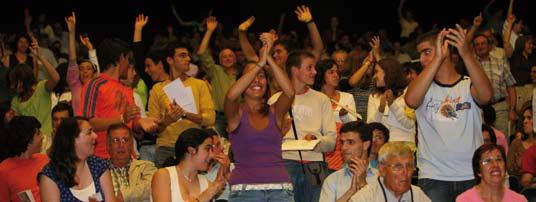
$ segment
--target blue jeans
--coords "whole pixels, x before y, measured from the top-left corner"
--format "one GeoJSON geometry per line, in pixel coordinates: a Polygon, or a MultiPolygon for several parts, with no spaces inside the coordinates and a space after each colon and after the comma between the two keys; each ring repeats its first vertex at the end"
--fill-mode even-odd
{"type": "MultiPolygon", "coordinates": [[[[295,202],[317,202],[319,201],[322,184],[323,180],[319,182],[319,183],[304,174],[301,163],[297,161],[291,160],[284,160],[289,176],[293,185],[294,197],[295,202]]],[[[320,166],[324,171],[326,175],[328,171],[326,162],[311,162],[303,165],[307,173],[308,171],[308,164],[316,164],[320,166]]]]}
{"type": "Polygon", "coordinates": [[[455,201],[456,197],[467,190],[471,188],[475,185],[475,180],[459,181],[443,181],[431,179],[425,178],[427,179],[419,179],[418,184],[425,194],[434,202],[451,202],[455,201]]]}
{"type": "Polygon", "coordinates": [[[294,202],[293,193],[291,190],[281,189],[276,189],[272,190],[249,190],[231,191],[229,198],[229,202],[259,202],[263,201],[267,202],[271,201],[276,202],[294,202]]]}

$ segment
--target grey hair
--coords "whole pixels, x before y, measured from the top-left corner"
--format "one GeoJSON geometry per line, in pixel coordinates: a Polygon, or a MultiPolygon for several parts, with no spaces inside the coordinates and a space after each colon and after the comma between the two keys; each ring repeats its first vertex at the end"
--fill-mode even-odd
{"type": "Polygon", "coordinates": [[[405,144],[401,142],[389,142],[383,145],[382,145],[378,153],[378,161],[381,163],[386,162],[389,158],[393,157],[406,156],[412,156],[413,158],[413,154],[410,148],[405,144]]]}

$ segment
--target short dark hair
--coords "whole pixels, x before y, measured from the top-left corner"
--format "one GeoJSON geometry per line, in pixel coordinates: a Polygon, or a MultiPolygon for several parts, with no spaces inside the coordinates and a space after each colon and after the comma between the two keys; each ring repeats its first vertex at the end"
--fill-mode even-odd
{"type": "Polygon", "coordinates": [[[481,182],[481,178],[479,174],[481,170],[480,164],[481,165],[480,161],[482,160],[482,155],[487,152],[490,152],[494,150],[499,150],[504,161],[506,167],[506,157],[504,148],[502,146],[494,144],[483,144],[477,149],[475,151],[473,155],[472,162],[472,166],[476,184],[478,184],[481,182]]]}
{"type": "Polygon", "coordinates": [[[172,42],[174,43],[170,43],[167,47],[167,57],[169,57],[173,58],[175,54],[175,50],[179,48],[183,48],[189,50],[187,51],[191,52],[190,46],[186,45],[188,44],[177,42],[172,42]]]}
{"type": "Polygon", "coordinates": [[[14,157],[19,155],[26,151],[28,144],[32,143],[34,134],[41,128],[41,124],[35,117],[31,116],[15,116],[10,122],[7,127],[7,132],[6,145],[4,146],[9,147],[5,150],[8,152],[6,158],[14,157]]]}
{"type": "Polygon", "coordinates": [[[73,117],[73,110],[71,105],[65,101],[60,101],[62,102],[58,102],[52,109],[51,114],[52,115],[58,112],[67,111],[69,115],[69,117],[73,117]]]}
{"type": "Polygon", "coordinates": [[[154,50],[147,53],[146,58],[148,58],[152,60],[155,65],[159,62],[161,62],[163,65],[164,71],[169,74],[170,73],[170,69],[169,65],[166,60],[167,55],[166,51],[162,50],[154,50]]]}
{"type": "Polygon", "coordinates": [[[313,87],[314,90],[320,91],[322,87],[325,83],[325,73],[335,65],[336,65],[335,61],[332,59],[323,59],[325,60],[321,60],[316,64],[317,70],[317,72],[315,80],[313,87]]]}
{"type": "MultiPolygon", "coordinates": [[[[340,129],[339,133],[342,135],[343,133],[352,132],[358,133],[360,135],[360,139],[364,142],[369,141],[372,145],[372,131],[370,127],[365,123],[362,121],[350,121],[352,122],[345,123],[340,129]]],[[[370,154],[370,151],[372,147],[371,145],[368,149],[368,153],[370,154]]]]}
{"type": "Polygon", "coordinates": [[[132,132],[130,128],[124,123],[117,123],[110,125],[107,129],[107,136],[106,141],[107,139],[107,144],[110,145],[111,143],[111,132],[117,130],[123,129],[128,131],[130,137],[132,138],[132,132]]]}
{"type": "Polygon", "coordinates": [[[311,53],[307,51],[301,50],[295,50],[297,51],[293,51],[289,54],[285,64],[286,66],[287,76],[288,74],[289,78],[292,78],[291,72],[292,67],[300,68],[302,63],[302,60],[305,58],[315,58],[315,56],[311,53]]]}
{"type": "Polygon", "coordinates": [[[205,130],[197,128],[190,128],[188,129],[187,129],[181,133],[176,141],[175,146],[175,153],[176,161],[177,163],[183,160],[184,160],[185,155],[188,151],[188,148],[191,147],[195,148],[197,150],[200,145],[207,139],[212,137],[205,130]]]}
{"type": "Polygon", "coordinates": [[[388,142],[389,140],[390,135],[389,134],[389,130],[386,126],[381,123],[377,122],[372,122],[367,124],[370,128],[372,133],[375,129],[376,130],[382,131],[385,142],[388,142]]]}
{"type": "Polygon", "coordinates": [[[97,51],[98,58],[100,67],[103,71],[107,70],[110,66],[115,65],[119,61],[122,54],[126,58],[129,51],[130,52],[129,46],[128,43],[122,40],[115,38],[107,38],[102,41],[99,45],[97,51]]]}
{"type": "Polygon", "coordinates": [[[438,34],[439,34],[439,31],[435,30],[431,30],[418,36],[416,40],[416,45],[418,45],[422,43],[427,41],[431,43],[433,45],[436,39],[438,34]]]}

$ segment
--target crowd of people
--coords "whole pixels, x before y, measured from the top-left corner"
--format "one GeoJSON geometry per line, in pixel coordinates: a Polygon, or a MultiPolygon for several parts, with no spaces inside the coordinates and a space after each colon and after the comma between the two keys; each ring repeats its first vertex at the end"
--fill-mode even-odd
{"type": "Polygon", "coordinates": [[[29,10],[24,11],[24,32],[0,39],[0,119],[0,201],[190,201],[194,202],[257,201],[333,202],[348,201],[447,201],[506,201],[513,202],[536,201],[536,145],[534,113],[532,106],[536,104],[536,56],[533,52],[535,42],[530,30],[513,14],[514,0],[510,0],[506,15],[491,8],[494,1],[490,1],[481,13],[469,23],[465,20],[455,26],[424,31],[405,4],[405,0],[400,0],[398,14],[401,31],[399,37],[391,38],[382,30],[359,34],[342,31],[337,17],[330,18],[330,27],[321,33],[308,6],[298,6],[294,12],[297,20],[307,28],[308,35],[301,36],[294,30],[284,30],[284,20],[273,29],[258,33],[247,33],[256,20],[253,16],[238,25],[228,37],[222,33],[216,16],[209,16],[200,23],[184,22],[174,8],[173,13],[182,26],[193,28],[176,34],[171,27],[165,35],[156,35],[149,45],[142,32],[151,19],[143,14],[134,17],[132,42],[116,38],[103,39],[96,47],[88,35],[76,33],[81,25],[73,11],[63,22],[49,23],[43,13],[35,21],[29,10]],[[287,149],[284,145],[311,144],[315,147],[287,149]]]}

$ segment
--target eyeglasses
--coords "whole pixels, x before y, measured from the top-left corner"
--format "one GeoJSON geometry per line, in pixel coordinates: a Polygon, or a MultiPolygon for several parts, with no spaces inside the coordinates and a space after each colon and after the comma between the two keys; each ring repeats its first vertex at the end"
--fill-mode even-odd
{"type": "Polygon", "coordinates": [[[122,143],[126,143],[130,141],[130,137],[124,137],[122,138],[112,138],[113,143],[117,143],[121,142],[122,143]]]}
{"type": "Polygon", "coordinates": [[[386,166],[391,168],[393,171],[398,172],[402,171],[404,168],[409,171],[414,171],[415,169],[415,164],[413,163],[408,163],[405,165],[401,163],[393,163],[395,164],[386,165],[386,166]]]}
{"type": "Polygon", "coordinates": [[[495,162],[500,163],[504,163],[504,159],[501,157],[497,157],[499,158],[487,158],[480,161],[481,164],[484,165],[491,164],[489,163],[495,162]]]}

